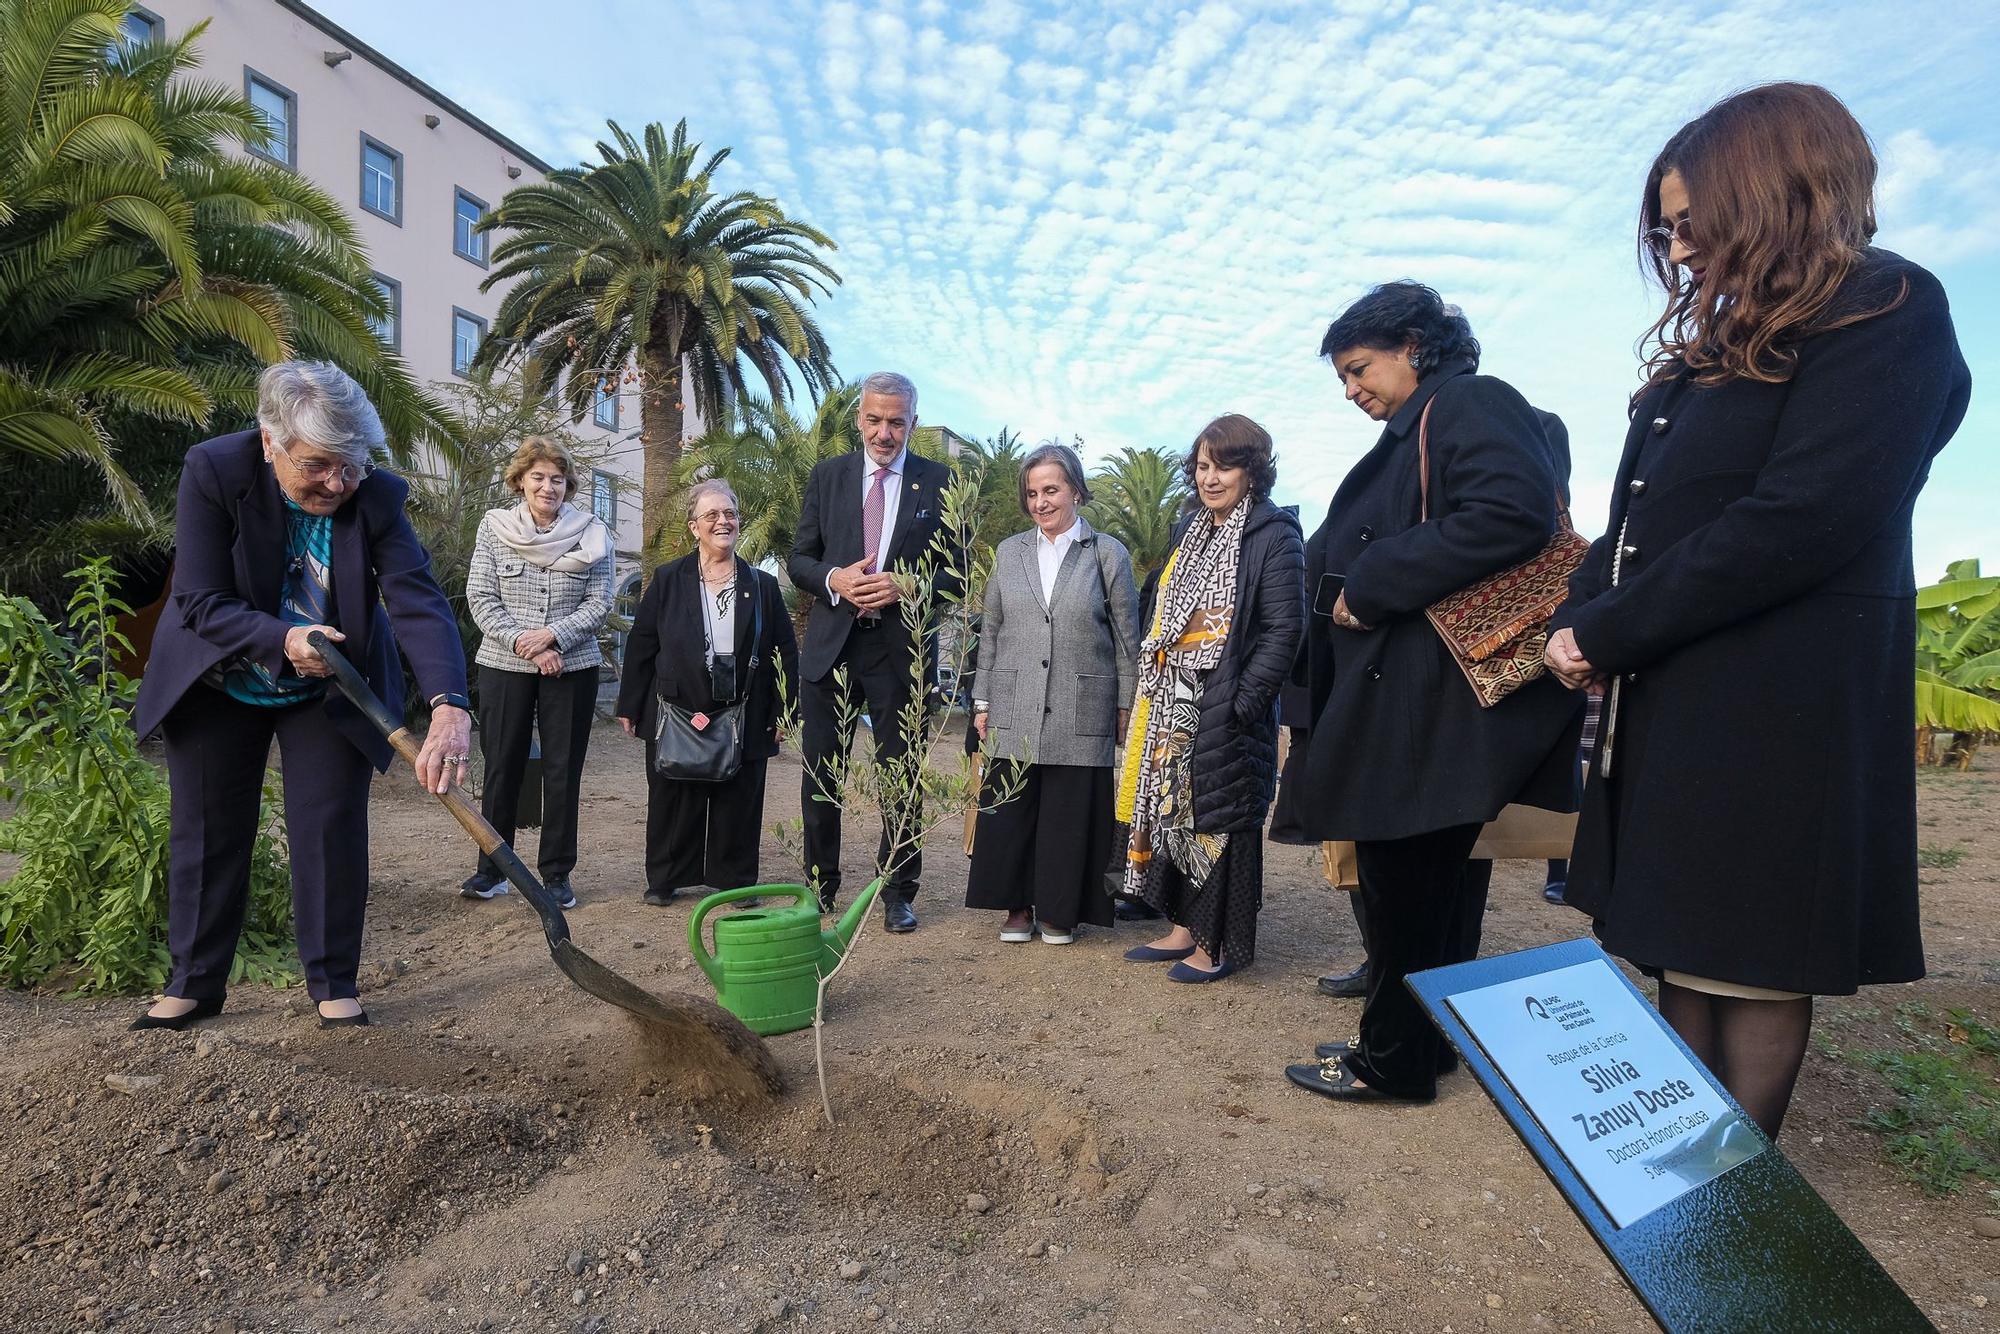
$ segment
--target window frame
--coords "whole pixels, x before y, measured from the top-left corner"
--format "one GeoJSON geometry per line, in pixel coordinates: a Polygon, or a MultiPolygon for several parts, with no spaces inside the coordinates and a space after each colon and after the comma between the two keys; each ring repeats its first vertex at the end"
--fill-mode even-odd
{"type": "Polygon", "coordinates": [[[399,354],[402,350],[403,314],[403,286],[400,282],[378,271],[371,271],[371,277],[383,288],[390,305],[390,320],[391,336],[383,341],[388,349],[399,354]]]}
{"type": "Polygon", "coordinates": [[[359,168],[360,187],[358,197],[359,207],[365,212],[383,219],[398,227],[403,226],[404,176],[404,155],[364,130],[359,135],[359,168]],[[368,201],[369,166],[368,152],[371,148],[389,158],[393,168],[391,175],[394,207],[392,211],[383,211],[368,201]]]}
{"type": "Polygon", "coordinates": [[[284,157],[276,156],[260,142],[244,142],[245,150],[256,157],[292,171],[297,171],[298,151],[298,121],[299,99],[297,94],[284,85],[246,64],[243,83],[245,100],[255,106],[251,85],[261,84],[284,99],[287,109],[285,132],[284,157]]]}
{"type": "Polygon", "coordinates": [[[604,377],[600,376],[593,391],[592,408],[592,422],[601,429],[616,431],[620,429],[621,415],[620,393],[616,385],[607,393],[602,386],[604,377]],[[608,403],[610,420],[606,421],[602,411],[608,403]]]}
{"type": "Polygon", "coordinates": [[[450,356],[453,376],[462,379],[471,379],[472,361],[476,360],[478,347],[474,348],[472,357],[463,369],[459,367],[457,354],[458,334],[458,321],[462,318],[475,324],[479,331],[479,347],[483,345],[490,331],[490,325],[487,319],[457,306],[453,306],[450,327],[452,347],[450,356]]]}
{"type": "Polygon", "coordinates": [[[136,19],[144,23],[147,29],[144,40],[157,41],[164,38],[165,26],[163,16],[141,5],[128,5],[127,13],[121,21],[121,36],[123,40],[131,40],[130,34],[125,31],[125,24],[131,20],[136,19]]]}
{"type": "Polygon", "coordinates": [[[614,543],[617,524],[618,490],[618,480],[615,475],[602,469],[592,468],[592,510],[614,536],[614,543]],[[598,505],[598,488],[602,484],[605,502],[602,512],[598,505]]]}
{"type": "Polygon", "coordinates": [[[474,221],[474,225],[490,211],[490,206],[481,198],[460,186],[454,186],[454,199],[452,211],[452,252],[457,256],[483,268],[490,267],[487,254],[490,249],[487,236],[469,229],[469,236],[472,242],[478,245],[480,253],[474,254],[460,248],[457,233],[457,223],[460,217],[459,206],[461,201],[469,202],[476,206],[478,217],[474,221]]]}

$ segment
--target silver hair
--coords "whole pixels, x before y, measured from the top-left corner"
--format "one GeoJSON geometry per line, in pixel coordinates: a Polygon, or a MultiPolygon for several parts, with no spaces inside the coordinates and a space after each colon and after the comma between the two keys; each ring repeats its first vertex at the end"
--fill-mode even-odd
{"type": "Polygon", "coordinates": [[[259,376],[257,421],[278,445],[309,444],[352,462],[363,463],[385,445],[385,434],[378,412],[360,385],[336,365],[322,361],[289,361],[269,365],[259,376]]]}
{"type": "Polygon", "coordinates": [[[1022,461],[1019,474],[1019,499],[1023,513],[1031,513],[1028,501],[1029,473],[1037,466],[1054,465],[1061,469],[1067,482],[1076,494],[1079,507],[1092,499],[1085,477],[1082,463],[1074,448],[1054,441],[1045,441],[1034,448],[1022,461]]]}
{"type": "Polygon", "coordinates": [[[740,502],[735,492],[728,482],[720,478],[708,478],[692,484],[687,494],[686,503],[687,520],[692,524],[700,499],[711,494],[726,496],[731,506],[740,508],[740,502]]]}
{"type": "Polygon", "coordinates": [[[911,414],[915,414],[917,406],[917,390],[912,381],[899,373],[884,371],[870,373],[861,383],[861,394],[873,393],[903,398],[911,414]]]}

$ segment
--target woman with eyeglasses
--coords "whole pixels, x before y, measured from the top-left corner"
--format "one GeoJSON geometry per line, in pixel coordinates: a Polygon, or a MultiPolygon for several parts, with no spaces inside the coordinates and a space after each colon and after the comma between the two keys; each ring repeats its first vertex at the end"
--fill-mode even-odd
{"type": "Polygon", "coordinates": [[[685,888],[732,889],[757,883],[767,760],[778,752],[784,692],[796,689],[799,680],[796,636],[775,576],[753,567],[735,551],[741,524],[737,497],[727,481],[712,479],[693,484],[687,495],[688,525],[697,549],[655,571],[636,609],[624,658],[617,718],[627,735],[645,739],[648,785],[645,904],[664,907],[685,888]],[[734,776],[715,781],[662,774],[658,767],[660,730],[668,709],[700,732],[730,707],[739,709],[742,761],[734,776]]]}
{"type": "Polygon", "coordinates": [[[1566,891],[1567,902],[1592,916],[1605,946],[1658,976],[1660,1012],[1768,1135],[1778,1135],[1808,1040],[1813,996],[1921,978],[1914,777],[1912,508],[1934,458],[1964,417],[1970,385],[1943,289],[1927,270],[1874,245],[1876,159],[1861,125],[1825,88],[1781,82],[1730,96],[1674,134],[1653,162],[1640,208],[1641,255],[1666,294],[1614,487],[1610,519],[1556,617],[1545,661],[1570,686],[1606,695],[1566,891]]]}
{"type": "Polygon", "coordinates": [[[356,979],[368,888],[367,806],[372,770],[386,770],[393,753],[383,735],[327,681],[330,666],[309,641],[315,631],[336,644],[400,721],[405,660],[432,712],[415,768],[426,790],[442,794],[462,780],[472,735],[464,656],[451,606],[431,575],[429,557],[406,519],[407,483],[369,465],[385,439],[379,416],[359,385],[330,362],[284,362],[267,367],[258,381],[257,427],[199,443],[187,454],[176,506],[176,556],[169,605],[158,626],[136,706],[134,727],[142,738],[162,731],[172,800],[167,898],[171,971],[162,995],[131,1027],[178,1030],[221,1013],[246,909],[268,755],[275,738],[282,758],[285,820],[298,950],[322,1028],[366,1025],[356,979]]]}
{"type": "MultiPolygon", "coordinates": [[[[524,438],[503,473],[503,482],[521,501],[486,513],[480,524],[467,576],[466,602],[482,637],[476,656],[485,774],[481,812],[511,844],[533,736],[539,730],[542,754],[543,821],[537,852],[538,876],[563,908],[577,905],[572,876],[578,857],[580,778],[588,746],[603,658],[596,637],[610,609],[613,553],[612,535],[597,515],[570,502],[579,486],[576,466],[567,448],[549,435],[524,438]]],[[[507,880],[485,854],[461,888],[461,897],[485,900],[507,892],[507,880]]]]}

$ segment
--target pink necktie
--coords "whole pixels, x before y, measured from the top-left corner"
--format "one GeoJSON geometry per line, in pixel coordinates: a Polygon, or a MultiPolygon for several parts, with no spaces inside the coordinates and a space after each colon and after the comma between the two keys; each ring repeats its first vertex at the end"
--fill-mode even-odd
{"type": "Polygon", "coordinates": [[[866,573],[876,573],[885,507],[885,488],[892,469],[885,466],[875,471],[873,484],[865,497],[863,513],[864,544],[867,561],[866,573]]]}

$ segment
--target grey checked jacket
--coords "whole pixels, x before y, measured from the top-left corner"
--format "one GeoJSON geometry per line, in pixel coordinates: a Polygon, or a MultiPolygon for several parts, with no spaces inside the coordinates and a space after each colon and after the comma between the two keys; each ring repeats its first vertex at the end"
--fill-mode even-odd
{"type": "Polygon", "coordinates": [[[516,655],[512,646],[521,633],[545,627],[553,630],[563,657],[563,673],[602,665],[596,634],[610,611],[613,555],[609,554],[583,571],[572,573],[547,570],[525,560],[492,532],[490,521],[481,520],[467,578],[466,601],[482,638],[474,660],[477,664],[515,672],[535,672],[533,663],[516,655]]]}
{"type": "Polygon", "coordinates": [[[1128,552],[1117,539],[1085,525],[1083,535],[1065,554],[1050,601],[1044,603],[1035,544],[1040,535],[1033,528],[1003,540],[996,549],[992,574],[985,588],[975,694],[988,705],[988,738],[993,754],[1040,764],[1110,768],[1116,761],[1116,711],[1130,707],[1136,688],[1138,600],[1128,552]]]}

